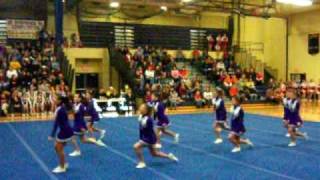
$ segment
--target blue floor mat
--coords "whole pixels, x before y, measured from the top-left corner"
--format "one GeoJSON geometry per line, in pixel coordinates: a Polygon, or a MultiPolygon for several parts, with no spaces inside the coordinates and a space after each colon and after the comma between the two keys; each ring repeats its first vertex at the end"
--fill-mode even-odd
{"type": "MultiPolygon", "coordinates": [[[[227,132],[223,132],[224,143],[220,145],[213,145],[214,137],[212,130],[212,114],[189,114],[187,115],[173,115],[169,117],[172,123],[171,129],[181,134],[181,144],[174,144],[170,137],[162,137],[163,152],[171,152],[177,155],[180,160],[178,164],[164,159],[152,158],[146,149],[144,153],[148,168],[141,170],[135,169],[136,158],[132,146],[138,139],[138,124],[136,118],[124,118],[102,119],[98,126],[107,130],[105,142],[109,147],[103,148],[92,145],[80,144],[83,156],[74,158],[66,157],[70,167],[67,173],[60,175],[55,175],[49,172],[57,165],[57,158],[53,146],[53,142],[46,140],[52,128],[52,122],[38,122],[0,123],[0,131],[2,135],[0,139],[0,166],[0,180],[28,179],[32,180],[57,179],[77,180],[82,179],[125,179],[181,179],[185,180],[204,179],[304,179],[320,179],[320,123],[307,122],[301,130],[307,132],[310,136],[310,141],[298,140],[298,146],[294,148],[287,148],[288,140],[285,136],[286,132],[279,118],[247,114],[245,123],[247,128],[246,136],[254,142],[255,147],[251,149],[244,147],[242,152],[237,154],[230,153],[232,146],[227,139],[227,132]]],[[[65,149],[66,155],[74,149],[69,145],[65,149]]]]}

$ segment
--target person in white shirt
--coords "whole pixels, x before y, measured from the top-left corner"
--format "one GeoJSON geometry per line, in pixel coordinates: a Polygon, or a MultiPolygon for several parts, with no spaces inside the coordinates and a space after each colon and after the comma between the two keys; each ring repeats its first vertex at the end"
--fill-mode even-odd
{"type": "Polygon", "coordinates": [[[155,75],[155,71],[151,68],[147,68],[149,69],[146,69],[145,74],[146,79],[152,84],[153,84],[155,75]]]}
{"type": "Polygon", "coordinates": [[[212,92],[210,87],[207,87],[205,91],[204,90],[203,95],[205,102],[205,103],[209,108],[211,106],[213,97],[213,92],[212,92]]]}
{"type": "Polygon", "coordinates": [[[6,75],[8,79],[12,79],[14,77],[18,77],[18,71],[15,69],[9,68],[11,69],[7,70],[6,75]]]}

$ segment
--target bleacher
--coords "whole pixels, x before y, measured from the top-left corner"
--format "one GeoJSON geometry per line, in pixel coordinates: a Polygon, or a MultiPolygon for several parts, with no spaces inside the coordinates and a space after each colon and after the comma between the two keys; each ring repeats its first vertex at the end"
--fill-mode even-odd
{"type": "Polygon", "coordinates": [[[119,46],[136,47],[148,45],[158,47],[169,49],[183,49],[187,50],[194,49],[205,49],[207,45],[207,41],[206,39],[209,34],[216,36],[219,34],[227,33],[230,38],[231,36],[228,31],[229,30],[224,29],[202,28],[185,27],[173,26],[153,25],[131,24],[115,23],[101,22],[90,22],[80,21],[79,24],[80,38],[84,45],[88,47],[115,47],[119,46]]]}
{"type": "Polygon", "coordinates": [[[111,42],[111,45],[114,41],[114,37],[113,33],[114,33],[113,25],[111,24],[106,23],[88,22],[80,22],[79,27],[80,34],[80,38],[83,43],[84,46],[89,47],[107,47],[111,42]]]}

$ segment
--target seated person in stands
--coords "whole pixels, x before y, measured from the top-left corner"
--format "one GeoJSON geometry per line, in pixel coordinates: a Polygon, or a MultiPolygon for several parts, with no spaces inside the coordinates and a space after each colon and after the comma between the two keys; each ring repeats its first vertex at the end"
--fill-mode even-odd
{"type": "Polygon", "coordinates": [[[213,93],[210,87],[208,87],[210,86],[206,87],[205,91],[203,92],[203,96],[205,104],[206,105],[209,107],[212,105],[213,93]]]}
{"type": "Polygon", "coordinates": [[[22,113],[22,103],[21,98],[18,93],[18,91],[14,91],[14,93],[13,93],[10,101],[11,107],[11,112],[13,117],[17,114],[21,115],[22,113]]]}
{"type": "Polygon", "coordinates": [[[0,99],[1,103],[1,108],[0,115],[3,116],[7,116],[9,112],[9,106],[7,97],[8,91],[7,93],[3,92],[1,95],[0,99]]]}
{"type": "Polygon", "coordinates": [[[216,67],[218,70],[222,70],[225,71],[226,70],[225,63],[224,65],[223,61],[218,61],[216,65],[216,67]]]}
{"type": "Polygon", "coordinates": [[[152,101],[151,97],[151,93],[152,94],[150,90],[147,90],[145,94],[145,96],[144,100],[146,103],[150,103],[152,101]]]}
{"type": "Polygon", "coordinates": [[[107,95],[105,89],[100,89],[99,92],[99,99],[107,99],[107,95]]]}
{"type": "Polygon", "coordinates": [[[233,84],[230,76],[228,75],[227,75],[224,80],[223,83],[225,89],[227,90],[231,89],[230,88],[233,84]]]}
{"type": "Polygon", "coordinates": [[[111,86],[110,86],[106,93],[106,95],[107,99],[116,98],[118,97],[118,95],[115,89],[111,86]]]}
{"type": "Polygon", "coordinates": [[[180,100],[180,99],[177,92],[172,88],[170,91],[169,102],[170,108],[176,109],[177,106],[180,100]]]}
{"type": "Polygon", "coordinates": [[[124,97],[126,100],[126,104],[129,108],[130,106],[132,107],[134,112],[135,112],[136,108],[136,100],[134,95],[133,94],[131,89],[129,89],[124,97]]]}
{"type": "Polygon", "coordinates": [[[184,61],[185,59],[185,57],[182,50],[181,49],[180,47],[176,52],[176,60],[179,61],[184,61]]]}
{"type": "Polygon", "coordinates": [[[247,79],[245,83],[245,91],[247,95],[247,99],[254,100],[256,100],[258,97],[258,95],[257,95],[254,81],[251,79],[247,79]]]}
{"type": "Polygon", "coordinates": [[[254,82],[256,79],[256,72],[255,68],[251,67],[249,70],[248,74],[248,78],[252,79],[254,82]]]}
{"type": "Polygon", "coordinates": [[[204,100],[200,91],[201,90],[197,90],[194,94],[194,98],[195,104],[197,108],[202,108],[204,104],[204,100]]]}
{"type": "Polygon", "coordinates": [[[238,96],[239,92],[239,89],[237,85],[235,84],[234,84],[230,87],[229,92],[230,97],[233,97],[238,96]]]}
{"type": "Polygon", "coordinates": [[[159,66],[156,66],[155,71],[155,83],[159,83],[163,76],[163,73],[161,69],[161,66],[157,65],[159,66]]]}
{"type": "Polygon", "coordinates": [[[179,87],[178,88],[178,93],[181,98],[185,100],[189,98],[188,97],[187,93],[188,89],[185,84],[186,83],[181,83],[179,87]]]}
{"type": "Polygon", "coordinates": [[[194,51],[193,49],[192,56],[192,62],[190,63],[194,64],[194,63],[199,61],[201,55],[201,51],[196,49],[194,51]]]}
{"type": "Polygon", "coordinates": [[[188,69],[187,71],[185,64],[182,68],[182,69],[179,70],[179,75],[180,73],[181,78],[186,78],[188,75],[188,69]]]}
{"type": "Polygon", "coordinates": [[[238,77],[237,79],[236,75],[232,74],[234,75],[231,75],[231,80],[232,84],[237,84],[238,82],[238,77]]]}
{"type": "Polygon", "coordinates": [[[148,83],[152,83],[150,84],[154,83],[155,73],[154,68],[153,70],[152,66],[149,66],[145,72],[145,76],[147,84],[148,83]]]}
{"type": "Polygon", "coordinates": [[[175,80],[173,81],[178,82],[180,78],[180,73],[176,66],[175,65],[171,71],[171,77],[175,80]]]}
{"type": "Polygon", "coordinates": [[[75,33],[74,32],[71,36],[71,47],[77,47],[78,48],[83,46],[81,41],[80,40],[79,36],[75,33]]]}
{"type": "Polygon", "coordinates": [[[7,69],[6,76],[9,80],[13,78],[14,77],[18,77],[18,73],[17,69],[15,69],[12,67],[10,67],[8,71],[7,69]]]}
{"type": "Polygon", "coordinates": [[[256,75],[256,85],[258,86],[263,84],[264,77],[262,72],[258,72],[256,75]]]}

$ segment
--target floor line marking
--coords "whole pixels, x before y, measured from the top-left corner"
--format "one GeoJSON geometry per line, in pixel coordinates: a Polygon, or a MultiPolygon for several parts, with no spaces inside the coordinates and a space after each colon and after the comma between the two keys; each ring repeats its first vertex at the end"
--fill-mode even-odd
{"type": "MultiPolygon", "coordinates": [[[[111,146],[108,146],[104,148],[108,149],[107,150],[131,162],[134,164],[136,164],[136,160],[125,154],[115,149],[110,147],[111,146]]],[[[169,180],[174,180],[174,178],[173,178],[168,175],[164,173],[162,173],[158,171],[153,168],[147,166],[146,169],[159,176],[164,179],[169,180]]]]}
{"type": "Polygon", "coordinates": [[[26,149],[30,154],[34,160],[38,163],[42,170],[48,175],[51,180],[58,180],[58,178],[50,172],[49,168],[47,166],[35,152],[31,147],[24,139],[15,129],[10,123],[7,123],[7,125],[9,128],[13,133],[16,137],[26,149]]]}
{"type": "MultiPolygon", "coordinates": [[[[311,154],[308,154],[303,152],[297,151],[293,149],[290,150],[283,147],[278,147],[270,144],[260,143],[256,143],[254,142],[255,145],[267,146],[278,149],[284,151],[296,154],[299,154],[305,156],[312,157],[316,157],[318,158],[319,156],[311,154]]],[[[206,133],[205,132],[210,132],[206,130],[203,130],[204,132],[200,131],[197,131],[194,129],[182,126],[179,126],[175,124],[172,125],[172,126],[177,128],[191,130],[204,134],[208,134],[206,133]]],[[[255,136],[253,137],[260,138],[256,136],[255,136]]],[[[214,138],[214,135],[213,136],[214,138]]]]}
{"type": "MultiPolygon", "coordinates": [[[[279,177],[294,180],[300,180],[297,178],[293,177],[270,170],[256,166],[252,165],[239,161],[227,158],[216,154],[210,153],[206,151],[186,145],[180,144],[176,144],[167,140],[163,139],[161,140],[163,141],[170,144],[174,144],[177,146],[197,152],[222,160],[230,162],[234,164],[236,164],[252,169],[270,174],[279,177]]],[[[115,126],[122,127],[120,128],[126,129],[133,132],[135,130],[126,126],[122,126],[114,125],[114,123],[111,123],[115,126]]]]}

